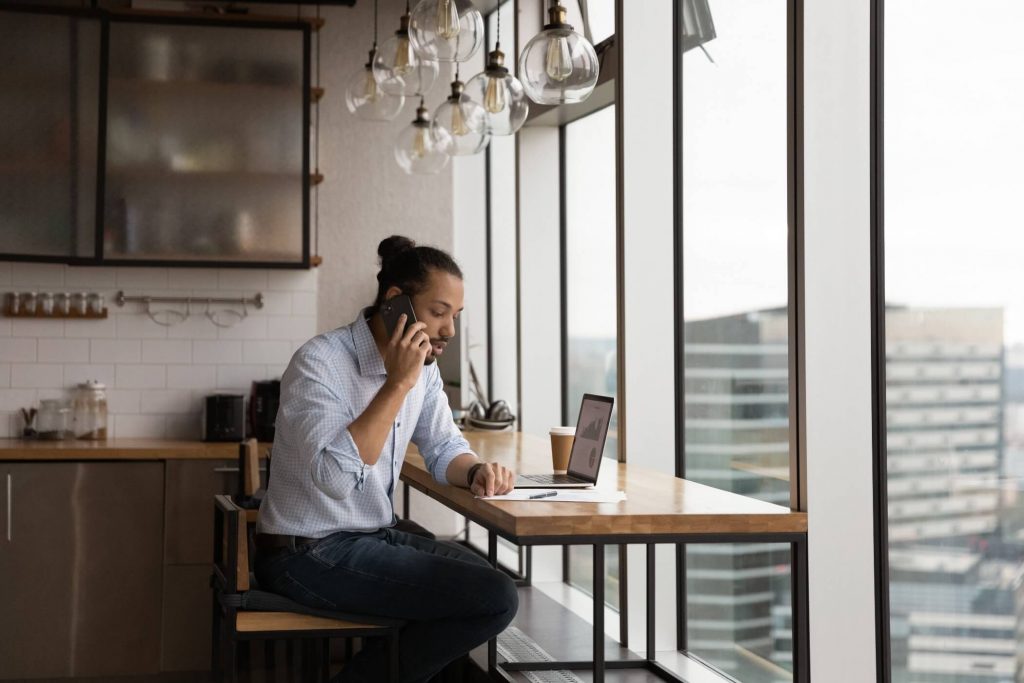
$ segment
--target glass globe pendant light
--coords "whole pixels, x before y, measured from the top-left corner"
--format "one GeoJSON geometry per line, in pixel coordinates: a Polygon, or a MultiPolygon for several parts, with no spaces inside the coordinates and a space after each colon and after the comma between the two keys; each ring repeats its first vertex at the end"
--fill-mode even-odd
{"type": "Polygon", "coordinates": [[[406,11],[401,18],[400,27],[391,38],[385,41],[375,55],[372,68],[374,77],[381,90],[387,94],[409,96],[427,93],[433,85],[439,71],[436,55],[431,58],[429,49],[422,51],[422,56],[414,51],[410,39],[410,24],[409,5],[407,1],[406,11]]]}
{"type": "Polygon", "coordinates": [[[404,96],[389,95],[380,90],[373,73],[372,65],[377,49],[377,0],[374,0],[374,40],[368,61],[364,66],[353,73],[348,82],[345,93],[346,104],[349,111],[360,119],[382,121],[391,121],[404,106],[404,96]]]}
{"type": "Polygon", "coordinates": [[[447,164],[449,157],[443,148],[450,143],[446,140],[448,133],[438,127],[433,123],[421,97],[414,121],[399,133],[394,150],[396,161],[405,172],[411,174],[436,174],[447,164]]]}
{"type": "Polygon", "coordinates": [[[484,30],[482,16],[469,0],[420,0],[411,13],[410,36],[415,51],[424,56],[435,55],[434,59],[444,62],[464,62],[471,58],[479,49],[483,41],[484,30]]]}
{"type": "Polygon", "coordinates": [[[489,142],[490,137],[487,131],[487,114],[484,108],[470,99],[464,92],[464,85],[459,79],[458,70],[451,85],[451,95],[436,109],[434,117],[435,125],[441,136],[443,151],[451,156],[473,155],[483,150],[489,142]]]}
{"type": "Polygon", "coordinates": [[[504,65],[505,54],[500,50],[500,9],[497,24],[497,38],[494,50],[489,53],[487,65],[484,71],[470,79],[464,91],[472,101],[483,106],[487,116],[488,132],[492,135],[512,135],[521,128],[527,117],[529,110],[529,104],[522,84],[504,65]]]}
{"type": "Polygon", "coordinates": [[[596,85],[599,72],[599,63],[593,46],[566,22],[566,10],[557,0],[553,0],[549,12],[549,22],[540,33],[528,42],[519,57],[519,72],[527,95],[534,101],[541,104],[557,104],[581,102],[588,98],[596,85]]]}

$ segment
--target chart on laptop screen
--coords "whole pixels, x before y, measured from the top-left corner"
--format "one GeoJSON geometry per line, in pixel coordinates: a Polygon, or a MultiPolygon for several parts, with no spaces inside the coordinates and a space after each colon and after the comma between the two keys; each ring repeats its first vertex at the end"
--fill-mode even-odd
{"type": "Polygon", "coordinates": [[[581,409],[573,449],[571,468],[572,473],[577,475],[584,474],[590,477],[596,477],[599,462],[602,455],[605,437],[612,410],[612,403],[608,402],[584,399],[581,409]]]}

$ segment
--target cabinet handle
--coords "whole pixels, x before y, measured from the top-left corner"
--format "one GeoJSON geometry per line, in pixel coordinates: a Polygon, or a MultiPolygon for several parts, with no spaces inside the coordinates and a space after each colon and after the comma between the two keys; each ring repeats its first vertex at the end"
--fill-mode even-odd
{"type": "Polygon", "coordinates": [[[13,509],[12,490],[12,475],[7,472],[6,479],[7,514],[7,540],[8,542],[12,541],[12,513],[13,509]]]}
{"type": "MultiPolygon", "coordinates": [[[[219,473],[238,473],[240,469],[236,466],[232,467],[224,466],[226,467],[214,467],[212,472],[219,473]]],[[[266,472],[266,466],[262,466],[257,469],[261,472],[266,472]]]]}

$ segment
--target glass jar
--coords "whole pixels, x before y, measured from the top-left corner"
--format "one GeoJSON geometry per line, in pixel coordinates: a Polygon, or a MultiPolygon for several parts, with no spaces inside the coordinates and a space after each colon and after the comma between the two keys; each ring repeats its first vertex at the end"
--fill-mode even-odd
{"type": "Polygon", "coordinates": [[[95,380],[90,380],[78,385],[76,391],[73,403],[74,411],[74,433],[76,438],[86,440],[105,440],[107,436],[108,407],[105,391],[105,385],[95,380]]]}
{"type": "Polygon", "coordinates": [[[56,440],[73,438],[71,409],[65,400],[57,399],[45,399],[40,401],[40,408],[36,419],[37,425],[37,435],[39,439],[56,440]]]}

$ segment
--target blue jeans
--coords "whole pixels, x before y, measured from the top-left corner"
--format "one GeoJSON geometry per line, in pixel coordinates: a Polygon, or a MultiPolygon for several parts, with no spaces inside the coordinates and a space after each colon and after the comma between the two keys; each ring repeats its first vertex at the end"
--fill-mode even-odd
{"type": "MultiPolygon", "coordinates": [[[[409,621],[400,631],[400,681],[422,683],[457,658],[503,631],[517,613],[518,598],[514,582],[478,555],[454,543],[436,541],[388,528],[370,532],[338,532],[312,545],[256,555],[255,572],[261,587],[312,607],[409,621]]],[[[334,683],[381,681],[387,668],[386,647],[369,642],[335,679],[334,683]]]]}

